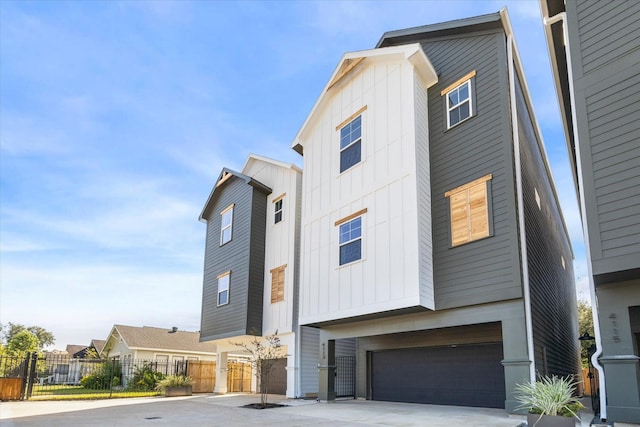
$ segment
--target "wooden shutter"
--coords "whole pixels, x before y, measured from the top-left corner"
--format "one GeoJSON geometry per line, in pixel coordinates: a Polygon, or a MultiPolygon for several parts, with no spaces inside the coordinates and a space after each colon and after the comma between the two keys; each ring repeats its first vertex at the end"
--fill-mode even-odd
{"type": "Polygon", "coordinates": [[[274,303],[284,301],[284,293],[285,271],[286,265],[274,268],[270,271],[272,276],[271,293],[271,303],[274,303]]]}
{"type": "Polygon", "coordinates": [[[445,197],[449,198],[450,209],[451,241],[451,245],[455,246],[479,239],[489,236],[489,225],[487,184],[486,182],[492,178],[491,174],[485,176],[445,193],[445,197]]]}

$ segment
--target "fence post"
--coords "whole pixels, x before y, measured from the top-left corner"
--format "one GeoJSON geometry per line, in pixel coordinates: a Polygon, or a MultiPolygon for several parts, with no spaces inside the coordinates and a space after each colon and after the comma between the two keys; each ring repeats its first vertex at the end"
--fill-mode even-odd
{"type": "Polygon", "coordinates": [[[24,400],[27,396],[26,395],[28,377],[29,369],[29,362],[31,354],[31,353],[28,352],[25,357],[22,363],[22,370],[21,374],[22,380],[20,395],[20,400],[24,400]]]}
{"type": "Polygon", "coordinates": [[[112,361],[112,368],[109,374],[109,399],[111,399],[112,398],[113,386],[112,386],[114,374],[115,372],[115,358],[112,358],[111,363],[112,361]]]}
{"type": "Polygon", "coordinates": [[[27,400],[32,396],[33,386],[37,376],[36,372],[37,368],[38,357],[38,353],[35,352],[31,354],[30,361],[30,367],[29,371],[28,380],[27,397],[26,395],[27,400]]]}

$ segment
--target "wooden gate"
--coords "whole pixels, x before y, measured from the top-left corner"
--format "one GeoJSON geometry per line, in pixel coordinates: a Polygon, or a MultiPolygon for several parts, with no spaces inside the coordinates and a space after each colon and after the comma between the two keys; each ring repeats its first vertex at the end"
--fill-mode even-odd
{"type": "Polygon", "coordinates": [[[193,378],[192,392],[196,393],[210,393],[214,390],[216,375],[216,362],[212,361],[196,361],[188,360],[187,375],[193,378]]]}
{"type": "Polygon", "coordinates": [[[236,362],[228,362],[227,379],[227,384],[228,392],[251,392],[251,383],[252,369],[250,363],[236,362]]]}

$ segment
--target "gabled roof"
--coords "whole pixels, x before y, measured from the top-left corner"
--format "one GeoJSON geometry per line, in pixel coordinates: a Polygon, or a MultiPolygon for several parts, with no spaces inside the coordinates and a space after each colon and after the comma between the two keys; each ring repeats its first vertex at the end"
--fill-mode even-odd
{"type": "Polygon", "coordinates": [[[106,342],[107,341],[103,340],[92,339],[90,347],[91,346],[92,347],[100,354],[106,343],[106,342]]]}
{"type": "Polygon", "coordinates": [[[418,43],[404,45],[344,53],[335,69],[331,77],[316,102],[310,113],[295,138],[291,148],[301,154],[303,150],[302,141],[303,137],[306,130],[315,117],[316,113],[323,107],[333,89],[339,85],[339,83],[350,75],[356,70],[369,63],[383,59],[395,58],[409,61],[415,68],[418,75],[422,81],[425,87],[429,87],[436,83],[438,79],[435,69],[418,43]]]}
{"type": "Polygon", "coordinates": [[[114,339],[122,339],[129,349],[166,351],[192,353],[205,353],[212,354],[216,352],[216,348],[215,344],[199,341],[200,337],[200,332],[192,332],[161,328],[144,326],[140,327],[121,325],[114,325],[107,341],[114,339]]]}
{"type": "Polygon", "coordinates": [[[206,222],[206,216],[215,199],[220,188],[223,188],[228,181],[233,177],[235,177],[244,180],[247,185],[250,185],[258,189],[266,194],[270,194],[273,191],[268,187],[256,180],[246,175],[224,167],[218,178],[214,187],[211,192],[199,217],[200,221],[206,222]]]}
{"type": "Polygon", "coordinates": [[[82,345],[67,345],[66,348],[66,352],[68,353],[69,357],[79,357],[83,356],[77,354],[84,351],[86,351],[87,347],[88,346],[82,345]]]}
{"type": "Polygon", "coordinates": [[[267,163],[283,168],[288,169],[292,169],[302,174],[302,169],[296,165],[292,163],[287,163],[270,158],[252,153],[248,157],[242,169],[243,173],[246,172],[248,167],[250,163],[255,161],[259,161],[267,163]]]}

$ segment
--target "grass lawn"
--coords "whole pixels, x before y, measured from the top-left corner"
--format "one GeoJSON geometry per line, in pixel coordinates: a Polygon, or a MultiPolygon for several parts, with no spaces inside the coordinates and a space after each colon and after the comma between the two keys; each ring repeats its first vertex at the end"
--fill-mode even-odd
{"type": "Polygon", "coordinates": [[[97,390],[87,389],[82,386],[66,385],[48,385],[42,386],[38,385],[34,385],[32,394],[29,400],[80,400],[78,399],[89,400],[115,398],[144,397],[160,395],[159,391],[141,391],[119,390],[97,390]]]}

